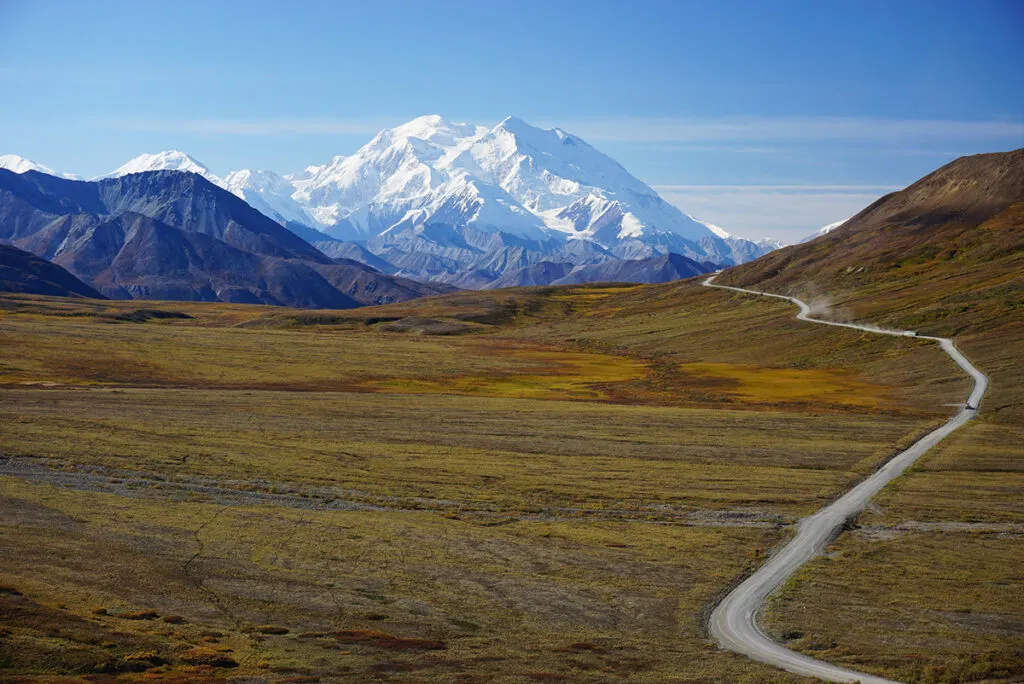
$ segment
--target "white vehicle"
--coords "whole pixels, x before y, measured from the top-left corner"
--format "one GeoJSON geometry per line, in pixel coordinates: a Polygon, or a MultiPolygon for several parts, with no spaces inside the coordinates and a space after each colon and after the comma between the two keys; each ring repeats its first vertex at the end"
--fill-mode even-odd
{"type": "Polygon", "coordinates": [[[917,337],[919,332],[910,330],[904,332],[905,337],[906,336],[913,337],[917,337]]]}

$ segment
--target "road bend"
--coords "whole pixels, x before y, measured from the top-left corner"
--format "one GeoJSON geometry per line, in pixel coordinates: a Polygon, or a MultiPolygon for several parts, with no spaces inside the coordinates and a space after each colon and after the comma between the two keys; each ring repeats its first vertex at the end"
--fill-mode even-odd
{"type": "Polygon", "coordinates": [[[834,322],[812,318],[810,305],[797,298],[759,291],[714,284],[714,275],[702,282],[706,286],[787,300],[799,308],[798,320],[894,336],[911,336],[936,342],[974,381],[974,386],[963,408],[945,423],[896,456],[837,500],[798,523],[796,535],[758,570],[739,585],[718,604],[711,615],[709,626],[712,637],[722,647],[794,673],[833,682],[859,682],[863,684],[894,684],[891,680],[850,670],[794,652],[768,638],[758,624],[757,617],[767,598],[808,561],[821,554],[828,543],[837,536],[846,522],[864,509],[870,499],[888,483],[899,476],[921,456],[950,434],[973,419],[989,384],[988,379],[956,348],[951,339],[918,335],[914,332],[882,329],[873,326],[834,322]]]}

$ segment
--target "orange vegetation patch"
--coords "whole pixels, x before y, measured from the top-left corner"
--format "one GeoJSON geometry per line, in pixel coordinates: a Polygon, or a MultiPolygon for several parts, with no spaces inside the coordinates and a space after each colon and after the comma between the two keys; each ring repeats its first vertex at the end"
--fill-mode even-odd
{"type": "Polygon", "coordinates": [[[828,406],[842,406],[869,409],[881,409],[893,403],[889,388],[859,380],[850,372],[826,369],[773,368],[739,364],[701,362],[680,364],[677,370],[698,383],[714,385],[717,392],[737,401],[761,404],[818,404],[828,406]]]}
{"type": "Polygon", "coordinates": [[[530,363],[512,371],[504,370],[485,375],[464,375],[424,378],[388,378],[363,381],[357,385],[357,389],[388,393],[431,394],[435,393],[479,396],[566,400],[606,400],[610,399],[609,386],[641,380],[648,376],[649,366],[642,361],[608,354],[523,347],[516,345],[493,345],[485,352],[493,356],[509,358],[530,363]]]}

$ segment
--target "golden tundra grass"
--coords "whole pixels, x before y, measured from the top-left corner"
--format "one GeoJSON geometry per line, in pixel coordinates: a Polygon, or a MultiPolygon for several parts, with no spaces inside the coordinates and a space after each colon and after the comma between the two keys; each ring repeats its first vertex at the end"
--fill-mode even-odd
{"type": "Polygon", "coordinates": [[[10,390],[0,395],[0,437],[5,455],[51,458],[60,463],[98,465],[127,470],[289,484],[296,487],[337,486],[371,497],[394,497],[442,499],[496,511],[536,511],[546,507],[620,509],[670,507],[728,508],[743,507],[790,516],[806,514],[871,470],[916,428],[916,421],[875,416],[803,416],[779,412],[718,410],[538,400],[400,395],[130,389],[113,391],[10,390]]]}
{"type": "Polygon", "coordinates": [[[873,506],[860,517],[854,529],[831,545],[828,555],[807,565],[773,605],[767,617],[773,633],[808,654],[854,665],[904,682],[1020,681],[1024,673],[1024,602],[1024,485],[1023,432],[1020,427],[979,421],[951,436],[878,496],[873,506]]]}
{"type": "MultiPolygon", "coordinates": [[[[11,633],[0,648],[9,662],[24,654],[37,658],[27,669],[56,672],[116,656],[123,659],[148,645],[173,662],[195,645],[224,650],[240,667],[225,672],[344,680],[529,681],[596,680],[684,681],[705,678],[734,681],[796,681],[715,651],[701,632],[700,610],[751,558],[749,550],[773,542],[776,531],[739,528],[685,528],[636,522],[529,521],[495,526],[424,513],[312,511],[181,502],[176,505],[4,480],[6,574],[18,581],[18,590],[45,606],[104,630],[94,640],[78,640],[74,624],[41,634],[29,624],[7,624],[11,633]],[[141,611],[161,616],[141,621],[121,618],[141,611]],[[184,616],[180,624],[163,623],[166,615],[184,616]],[[379,634],[413,642],[396,641],[372,637],[379,634]]],[[[217,672],[174,663],[149,672],[189,677],[217,672]]]]}
{"type": "Polygon", "coordinates": [[[802,568],[765,615],[771,633],[789,646],[808,654],[905,682],[1018,682],[1024,674],[1021,652],[1024,612],[1020,602],[1024,562],[1021,533],[948,527],[925,530],[857,530],[846,534],[829,549],[829,554],[802,568]]]}
{"type": "MultiPolygon", "coordinates": [[[[786,533],[779,525],[814,510],[951,411],[944,404],[968,386],[949,362],[930,345],[798,324],[789,306],[678,283],[655,287],[599,286],[470,293],[355,311],[323,312],[191,303],[90,302],[11,296],[0,299],[0,452],[20,475],[0,478],[2,553],[0,577],[0,674],[81,674],[104,668],[124,677],[218,678],[254,675],[298,681],[798,681],[713,647],[703,630],[703,616],[732,583],[786,533]],[[117,318],[142,307],[184,312],[193,318],[130,323],[117,318]],[[217,658],[230,658],[237,668],[210,667],[217,658]]],[[[993,451],[1005,449],[1005,433],[988,436],[993,451]]],[[[863,658],[881,658],[866,639],[863,658]]]]}

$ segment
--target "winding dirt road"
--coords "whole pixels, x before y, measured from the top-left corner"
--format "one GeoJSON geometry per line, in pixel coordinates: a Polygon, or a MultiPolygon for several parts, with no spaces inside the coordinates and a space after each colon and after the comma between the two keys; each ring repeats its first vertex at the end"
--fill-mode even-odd
{"type": "Polygon", "coordinates": [[[954,417],[895,457],[836,501],[798,523],[796,536],[776,553],[755,573],[738,586],[713,610],[708,627],[715,641],[724,648],[795,673],[834,682],[860,682],[864,684],[895,684],[890,680],[846,669],[796,653],[769,639],[757,625],[757,615],[768,596],[778,588],[805,563],[822,552],[827,544],[838,534],[846,521],[863,510],[871,498],[887,484],[901,474],[921,456],[947,436],[973,418],[988,387],[988,379],[956,348],[951,339],[916,335],[908,331],[885,330],[871,326],[832,322],[810,318],[810,305],[796,298],[764,292],[713,284],[714,275],[703,281],[703,285],[750,294],[773,297],[790,301],[799,307],[798,320],[882,334],[900,336],[910,335],[938,342],[942,348],[974,381],[974,387],[965,406],[954,417]]]}

